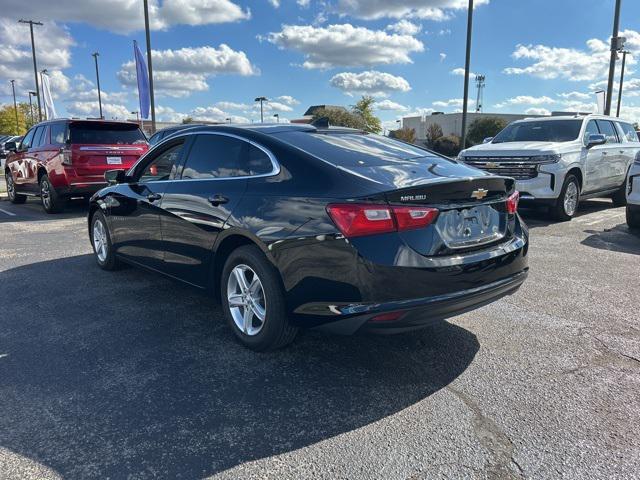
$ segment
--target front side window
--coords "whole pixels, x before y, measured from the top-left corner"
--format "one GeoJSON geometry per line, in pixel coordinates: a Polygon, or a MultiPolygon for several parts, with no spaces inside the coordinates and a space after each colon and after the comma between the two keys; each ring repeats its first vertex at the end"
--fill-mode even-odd
{"type": "Polygon", "coordinates": [[[516,122],[509,125],[495,136],[491,143],[524,142],[564,142],[573,141],[579,138],[580,132],[582,125],[582,120],[578,119],[573,120],[549,120],[516,122]]]}
{"type": "Polygon", "coordinates": [[[225,178],[269,174],[273,168],[268,155],[260,149],[240,139],[224,135],[202,134],[196,136],[185,164],[182,175],[183,179],[225,178]]]}
{"type": "Polygon", "coordinates": [[[65,123],[55,123],[50,126],[51,143],[55,145],[61,145],[65,144],[66,140],[67,129],[65,123]]]}
{"type": "Polygon", "coordinates": [[[594,120],[590,120],[587,124],[585,131],[584,138],[585,144],[587,144],[591,135],[595,135],[600,134],[600,132],[596,123],[594,120]]]}
{"type": "Polygon", "coordinates": [[[604,134],[607,140],[607,143],[618,143],[618,139],[613,123],[609,121],[605,120],[597,120],[598,127],[601,133],[604,134]]]}
{"type": "Polygon", "coordinates": [[[35,148],[39,147],[41,144],[42,137],[45,130],[45,126],[39,126],[41,127],[37,127],[36,132],[35,132],[31,146],[35,148]]]}
{"type": "Polygon", "coordinates": [[[624,135],[624,139],[628,142],[638,143],[640,141],[636,132],[634,128],[631,124],[621,122],[619,125],[624,135]]]}
{"type": "Polygon", "coordinates": [[[172,173],[174,173],[183,147],[183,143],[181,143],[170,147],[159,154],[149,163],[144,168],[138,180],[139,182],[158,181],[165,181],[172,178],[172,173]]]}
{"type": "Polygon", "coordinates": [[[20,149],[23,150],[27,149],[31,147],[32,142],[36,129],[32,128],[26,135],[23,139],[21,143],[20,149]]]}

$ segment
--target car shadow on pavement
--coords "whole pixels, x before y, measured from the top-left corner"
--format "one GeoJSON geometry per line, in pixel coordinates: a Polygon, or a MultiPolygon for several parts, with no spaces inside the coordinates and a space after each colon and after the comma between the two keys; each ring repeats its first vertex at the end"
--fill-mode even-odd
{"type": "Polygon", "coordinates": [[[344,338],[306,331],[293,345],[281,351],[259,354],[242,348],[222,321],[221,309],[204,293],[131,267],[114,273],[99,270],[90,254],[27,265],[0,273],[0,294],[5,304],[0,332],[0,390],[3,413],[0,417],[0,450],[5,449],[52,470],[64,478],[201,478],[249,461],[289,452],[371,424],[419,402],[451,383],[471,364],[479,348],[476,336],[464,329],[444,321],[418,333],[387,337],[353,336],[344,338]]]}
{"type": "MultiPolygon", "coordinates": [[[[521,216],[530,228],[545,227],[555,223],[562,223],[552,218],[551,215],[545,207],[531,207],[521,206],[518,211],[521,216]]],[[[579,205],[579,208],[574,218],[575,219],[591,214],[615,208],[610,199],[591,199],[589,200],[582,200],[579,205]]]]}
{"type": "Polygon", "coordinates": [[[580,244],[594,248],[630,254],[640,255],[640,231],[636,230],[630,230],[625,222],[613,228],[605,229],[601,231],[593,230],[585,230],[586,233],[591,235],[584,239],[580,244]]]}
{"type": "Polygon", "coordinates": [[[56,214],[47,214],[42,207],[39,199],[35,198],[29,198],[25,204],[11,204],[8,199],[0,197],[0,209],[13,213],[12,216],[0,211],[0,223],[27,222],[35,221],[68,219],[86,217],[88,210],[88,202],[81,200],[73,200],[67,203],[63,212],[56,214]]]}

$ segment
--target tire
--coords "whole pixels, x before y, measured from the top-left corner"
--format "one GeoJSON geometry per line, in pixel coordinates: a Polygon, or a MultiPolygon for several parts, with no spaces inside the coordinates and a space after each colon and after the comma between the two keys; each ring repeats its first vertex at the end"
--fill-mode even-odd
{"type": "Polygon", "coordinates": [[[634,205],[627,205],[626,210],[626,221],[630,229],[640,229],[640,206],[634,205]]]}
{"type": "Polygon", "coordinates": [[[220,281],[220,290],[223,310],[227,322],[237,338],[245,347],[257,351],[268,351],[280,348],[292,342],[299,329],[289,323],[285,304],[284,293],[279,274],[276,269],[257,246],[248,245],[237,248],[230,254],[223,269],[220,281]],[[243,287],[238,275],[244,278],[243,287]],[[230,297],[235,300],[230,306],[230,297]]]}
{"type": "Polygon", "coordinates": [[[90,239],[96,260],[100,268],[109,271],[117,270],[121,265],[114,253],[109,230],[106,218],[102,212],[98,211],[91,217],[90,239]]]}
{"type": "Polygon", "coordinates": [[[7,189],[7,193],[9,201],[14,204],[24,204],[27,199],[27,195],[18,194],[15,189],[15,185],[11,173],[7,171],[5,174],[5,178],[7,189]]]}
{"type": "Polygon", "coordinates": [[[559,197],[555,205],[551,209],[551,214],[553,218],[559,221],[569,221],[575,216],[579,206],[580,188],[580,184],[576,176],[571,174],[566,177],[559,197]]]}
{"type": "Polygon", "coordinates": [[[65,203],[63,199],[58,195],[50,181],[48,175],[44,174],[40,179],[39,183],[40,187],[40,195],[42,206],[46,213],[51,214],[59,213],[64,210],[65,203]]]}
{"type": "Polygon", "coordinates": [[[627,205],[626,192],[627,185],[626,180],[617,191],[611,197],[614,207],[623,207],[627,205]]]}

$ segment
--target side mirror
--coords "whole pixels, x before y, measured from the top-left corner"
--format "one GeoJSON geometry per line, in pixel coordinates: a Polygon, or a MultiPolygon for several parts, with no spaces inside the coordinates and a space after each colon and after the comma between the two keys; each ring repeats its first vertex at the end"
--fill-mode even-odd
{"type": "Polygon", "coordinates": [[[14,154],[17,150],[17,145],[15,141],[9,141],[4,144],[4,150],[7,151],[14,152],[14,154]]]}
{"type": "Polygon", "coordinates": [[[126,171],[122,169],[117,169],[113,170],[109,170],[105,172],[104,177],[109,185],[114,185],[123,183],[127,182],[126,171]]]}
{"type": "Polygon", "coordinates": [[[490,143],[493,139],[495,137],[488,137],[484,138],[483,142],[482,142],[483,144],[490,143]]]}
{"type": "Polygon", "coordinates": [[[606,137],[605,135],[601,134],[590,134],[587,143],[586,148],[589,149],[595,146],[604,144],[607,142],[606,137]]]}

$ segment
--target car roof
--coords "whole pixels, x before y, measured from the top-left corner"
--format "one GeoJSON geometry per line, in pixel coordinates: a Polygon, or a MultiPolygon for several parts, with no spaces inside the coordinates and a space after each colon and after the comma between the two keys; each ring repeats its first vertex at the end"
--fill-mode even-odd
{"type": "Polygon", "coordinates": [[[34,126],[43,125],[60,122],[77,123],[85,123],[108,124],[115,124],[134,125],[138,124],[135,122],[123,120],[92,119],[70,118],[57,118],[55,119],[45,120],[33,125],[34,126]]]}
{"type": "Polygon", "coordinates": [[[541,117],[530,117],[514,121],[513,123],[518,123],[538,121],[547,122],[551,121],[568,120],[589,120],[593,119],[598,120],[609,120],[622,122],[627,123],[632,123],[628,121],[620,118],[605,115],[601,114],[590,114],[586,115],[561,115],[541,117]]]}
{"type": "MultiPolygon", "coordinates": [[[[251,123],[249,124],[229,124],[207,125],[192,125],[189,133],[200,132],[223,132],[225,131],[238,133],[238,131],[256,132],[269,135],[273,134],[289,132],[329,133],[344,134],[350,133],[353,134],[362,134],[367,133],[361,130],[344,127],[338,127],[320,128],[310,124],[294,124],[272,123],[251,123]]],[[[178,132],[183,129],[179,129],[178,132]]]]}

